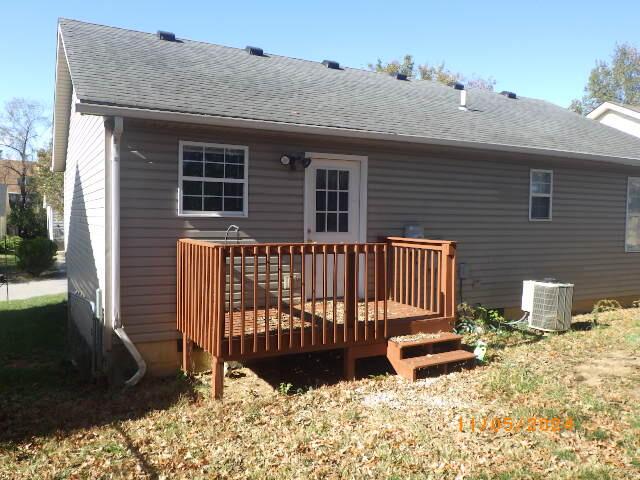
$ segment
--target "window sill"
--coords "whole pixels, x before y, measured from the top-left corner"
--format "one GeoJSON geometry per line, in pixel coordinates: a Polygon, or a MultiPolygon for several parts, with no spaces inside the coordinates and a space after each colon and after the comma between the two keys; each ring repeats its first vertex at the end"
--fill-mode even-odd
{"type": "Polygon", "coordinates": [[[218,212],[196,213],[188,213],[178,212],[176,217],[185,218],[247,218],[249,214],[240,212],[241,213],[232,213],[218,212]]]}
{"type": "Polygon", "coordinates": [[[532,222],[551,222],[552,220],[551,218],[547,219],[536,219],[530,218],[529,221],[532,222]]]}

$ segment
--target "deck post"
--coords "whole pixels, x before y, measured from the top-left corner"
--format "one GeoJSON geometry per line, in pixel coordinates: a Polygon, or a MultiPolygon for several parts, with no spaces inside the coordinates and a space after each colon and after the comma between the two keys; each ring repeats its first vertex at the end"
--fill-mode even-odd
{"type": "Polygon", "coordinates": [[[344,367],[343,373],[344,375],[344,379],[348,381],[355,379],[355,365],[356,359],[352,348],[348,347],[344,349],[344,359],[343,357],[344,367]]]}
{"type": "Polygon", "coordinates": [[[354,322],[357,314],[357,308],[355,300],[356,269],[355,264],[357,257],[355,250],[349,253],[349,247],[345,246],[344,264],[345,276],[346,281],[345,282],[343,300],[344,301],[345,315],[343,327],[345,328],[346,341],[352,341],[355,334],[355,326],[354,322]]]}
{"type": "Polygon", "coordinates": [[[186,375],[187,374],[191,373],[191,366],[192,352],[193,342],[188,338],[186,334],[183,333],[182,338],[182,369],[186,375]]]}
{"type": "Polygon", "coordinates": [[[222,399],[223,394],[224,372],[224,363],[223,359],[212,355],[211,358],[211,368],[212,372],[211,385],[211,393],[213,399],[222,399]]]}

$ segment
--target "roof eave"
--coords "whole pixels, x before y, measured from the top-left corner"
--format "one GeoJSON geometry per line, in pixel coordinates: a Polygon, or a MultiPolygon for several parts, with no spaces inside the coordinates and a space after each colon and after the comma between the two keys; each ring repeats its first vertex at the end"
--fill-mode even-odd
{"type": "Polygon", "coordinates": [[[599,106],[589,113],[586,117],[590,119],[597,120],[606,113],[610,111],[616,112],[627,116],[640,121],[640,112],[630,109],[618,104],[610,102],[603,102],[599,106]]]}
{"type": "Polygon", "coordinates": [[[51,170],[59,172],[64,171],[66,163],[66,158],[73,90],[73,86],[67,59],[61,30],[58,25],[56,57],[56,68],[54,102],[53,129],[53,148],[51,170]]]}
{"type": "Polygon", "coordinates": [[[245,128],[290,133],[324,135],[364,139],[444,146],[551,156],[563,158],[607,162],[640,167],[640,159],[593,154],[582,152],[576,152],[501,144],[442,139],[384,132],[368,131],[325,126],[319,126],[270,121],[208,115],[109,105],[87,102],[77,102],[74,107],[77,113],[105,116],[118,116],[148,120],[181,122],[223,127],[245,128]]]}

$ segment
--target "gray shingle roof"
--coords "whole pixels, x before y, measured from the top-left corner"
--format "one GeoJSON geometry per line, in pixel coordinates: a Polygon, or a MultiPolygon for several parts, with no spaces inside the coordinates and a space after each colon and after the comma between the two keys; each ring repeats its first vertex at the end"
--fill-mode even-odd
{"type": "Polygon", "coordinates": [[[459,91],[432,81],[401,81],[387,75],[356,69],[331,70],[319,63],[269,54],[265,57],[252,56],[240,49],[188,40],[173,43],[160,40],[152,34],[62,19],[60,27],[74,87],[81,102],[198,114],[405,135],[448,141],[458,141],[635,159],[640,160],[640,140],[545,101],[527,98],[509,99],[497,93],[471,89],[467,92],[470,111],[459,111],[459,91]]]}

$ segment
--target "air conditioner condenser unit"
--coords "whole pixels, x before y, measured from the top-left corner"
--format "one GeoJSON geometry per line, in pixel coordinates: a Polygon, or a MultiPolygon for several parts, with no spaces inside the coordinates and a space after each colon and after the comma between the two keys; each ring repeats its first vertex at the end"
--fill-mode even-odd
{"type": "Polygon", "coordinates": [[[546,331],[556,332],[570,330],[572,315],[571,315],[574,284],[532,281],[528,280],[523,282],[522,306],[522,310],[528,313],[528,324],[530,328],[546,331]]]}

